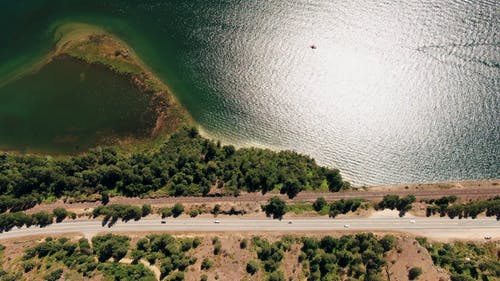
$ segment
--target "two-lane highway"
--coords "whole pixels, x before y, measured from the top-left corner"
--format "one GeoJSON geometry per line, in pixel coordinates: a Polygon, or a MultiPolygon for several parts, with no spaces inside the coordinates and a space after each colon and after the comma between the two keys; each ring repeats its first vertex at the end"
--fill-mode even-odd
{"type": "Polygon", "coordinates": [[[312,233],[316,232],[341,231],[345,232],[354,231],[389,231],[407,232],[415,234],[433,233],[453,237],[455,233],[475,233],[472,238],[477,240],[486,236],[500,237],[500,223],[494,218],[462,219],[434,218],[367,218],[345,219],[304,218],[287,220],[255,219],[247,218],[226,218],[218,219],[219,223],[215,223],[215,219],[192,218],[194,219],[167,219],[163,225],[160,219],[144,219],[139,221],[117,222],[113,227],[103,226],[100,220],[78,221],[72,221],[55,224],[42,228],[36,227],[13,229],[11,231],[0,234],[0,239],[16,238],[34,235],[48,235],[70,233],[78,233],[93,234],[101,232],[120,232],[124,233],[141,232],[157,232],[162,231],[169,232],[262,232],[266,231],[281,232],[305,232],[312,233]]]}

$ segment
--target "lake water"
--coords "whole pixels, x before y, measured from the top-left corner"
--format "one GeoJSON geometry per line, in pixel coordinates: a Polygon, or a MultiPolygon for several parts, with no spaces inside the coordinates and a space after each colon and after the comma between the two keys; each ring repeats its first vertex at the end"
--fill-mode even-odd
{"type": "Polygon", "coordinates": [[[230,143],[296,150],[313,156],[322,164],[340,168],[346,178],[357,184],[369,185],[408,182],[428,182],[499,177],[500,9],[498,1],[390,1],[368,0],[359,1],[309,0],[273,1],[241,0],[129,1],[75,0],[69,1],[28,0],[24,1],[5,1],[0,12],[0,82],[16,70],[35,61],[51,48],[54,28],[59,24],[76,21],[98,25],[117,35],[129,44],[174,92],[199,124],[211,135],[230,143]]]}
{"type": "Polygon", "coordinates": [[[139,91],[128,78],[116,74],[103,66],[88,65],[69,58],[57,58],[35,74],[31,74],[0,88],[0,149],[31,152],[56,153],[73,153],[82,151],[94,146],[99,143],[114,143],[116,137],[147,137],[155,123],[155,116],[149,108],[149,100],[148,95],[139,91]]]}

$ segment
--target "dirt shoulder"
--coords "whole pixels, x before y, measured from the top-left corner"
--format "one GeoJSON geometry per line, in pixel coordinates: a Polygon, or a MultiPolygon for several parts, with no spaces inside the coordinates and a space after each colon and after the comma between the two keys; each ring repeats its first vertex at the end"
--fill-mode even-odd
{"type": "MultiPolygon", "coordinates": [[[[139,198],[134,196],[134,198],[119,196],[110,198],[110,204],[115,204],[138,205],[149,204],[155,207],[161,207],[170,206],[176,203],[181,203],[189,205],[204,205],[208,208],[212,208],[217,204],[228,207],[234,206],[247,209],[251,213],[255,213],[260,209],[260,205],[266,202],[273,196],[279,196],[289,203],[313,202],[319,197],[323,197],[328,201],[352,198],[360,198],[369,201],[378,201],[382,199],[384,195],[393,194],[403,196],[413,194],[418,200],[436,198],[453,195],[457,196],[461,201],[466,202],[470,200],[485,199],[495,196],[500,195],[500,180],[484,180],[482,181],[465,181],[448,183],[387,186],[370,187],[369,189],[351,190],[334,193],[314,192],[301,192],[294,199],[289,199],[284,195],[274,191],[266,194],[256,193],[243,193],[237,197],[172,197],[164,196],[139,198]]],[[[101,205],[101,201],[74,203],[65,203],[62,199],[52,203],[44,203],[37,205],[27,212],[33,212],[44,210],[51,211],[55,208],[60,207],[75,211],[82,211],[91,209],[101,205]]],[[[97,196],[94,200],[98,200],[97,196]]]]}

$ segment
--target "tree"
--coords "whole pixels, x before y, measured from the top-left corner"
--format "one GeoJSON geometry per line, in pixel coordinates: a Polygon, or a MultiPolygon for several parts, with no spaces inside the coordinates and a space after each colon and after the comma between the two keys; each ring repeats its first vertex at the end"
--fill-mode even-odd
{"type": "Polygon", "coordinates": [[[422,268],[418,267],[414,267],[409,270],[408,275],[409,280],[414,280],[416,279],[423,273],[422,268]]]}
{"type": "Polygon", "coordinates": [[[99,261],[103,262],[108,260],[109,258],[113,257],[114,261],[117,262],[123,258],[127,254],[130,238],[126,236],[115,235],[111,234],[105,234],[107,235],[95,236],[92,239],[93,247],[98,257],[99,261]]]}
{"type": "Polygon", "coordinates": [[[176,203],[172,209],[172,213],[174,218],[175,218],[181,215],[184,211],[184,206],[180,203],[176,203]]]}
{"type": "Polygon", "coordinates": [[[33,222],[33,224],[36,224],[42,227],[52,224],[53,220],[53,215],[46,211],[42,211],[32,214],[33,222]]]}
{"type": "Polygon", "coordinates": [[[273,271],[269,276],[268,280],[271,281],[285,281],[285,277],[283,272],[281,271],[273,271]]]}
{"type": "Polygon", "coordinates": [[[63,208],[58,207],[60,208],[56,208],[53,210],[53,214],[56,218],[56,222],[59,223],[63,221],[68,215],[67,209],[63,208]]]}
{"type": "Polygon", "coordinates": [[[323,197],[318,197],[314,203],[313,202],[313,207],[316,212],[320,212],[326,205],[327,207],[327,202],[325,198],[323,197]]]}
{"type": "Polygon", "coordinates": [[[217,216],[221,211],[221,206],[220,204],[216,204],[213,209],[212,214],[213,212],[214,216],[217,216]]]}
{"type": "Polygon", "coordinates": [[[101,201],[103,205],[107,205],[109,202],[109,196],[108,192],[104,191],[102,191],[101,194],[101,201]]]}
{"type": "Polygon", "coordinates": [[[276,196],[271,198],[270,198],[267,205],[262,206],[262,208],[265,212],[268,217],[272,216],[275,219],[279,219],[281,220],[283,216],[286,212],[286,205],[285,201],[276,196]]]}
{"type": "Polygon", "coordinates": [[[300,182],[296,179],[287,179],[283,185],[280,191],[281,194],[287,194],[287,195],[290,199],[295,197],[301,190],[301,186],[300,182]]]}
{"type": "Polygon", "coordinates": [[[151,214],[152,210],[151,205],[147,204],[143,204],[145,205],[142,205],[142,217],[144,217],[150,214],[151,214]]]}

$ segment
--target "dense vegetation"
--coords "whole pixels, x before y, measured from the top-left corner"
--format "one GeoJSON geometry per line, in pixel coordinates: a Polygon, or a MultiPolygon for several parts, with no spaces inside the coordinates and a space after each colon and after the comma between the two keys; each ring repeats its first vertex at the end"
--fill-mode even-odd
{"type": "Polygon", "coordinates": [[[61,222],[67,217],[76,218],[76,214],[68,211],[63,208],[55,208],[52,213],[45,211],[41,211],[31,214],[27,214],[23,212],[14,212],[4,213],[0,214],[0,233],[11,230],[12,228],[17,227],[19,228],[24,226],[29,227],[35,225],[42,227],[52,224],[55,218],[57,222],[61,222]]]}
{"type": "Polygon", "coordinates": [[[101,216],[103,216],[103,226],[107,224],[110,227],[116,223],[118,219],[120,219],[125,222],[132,220],[138,220],[145,216],[149,215],[151,212],[151,207],[148,205],[143,205],[142,208],[136,206],[132,206],[120,204],[113,204],[109,205],[99,206],[93,209],[92,214],[94,218],[101,216]]]}
{"type": "Polygon", "coordinates": [[[156,280],[153,273],[142,264],[133,264],[129,265],[117,263],[128,252],[129,237],[109,234],[103,236],[96,236],[92,239],[93,245],[93,249],[90,245],[88,239],[82,238],[77,241],[72,241],[65,238],[54,239],[48,238],[45,241],[27,249],[23,258],[23,266],[26,273],[34,270],[39,271],[43,270],[42,264],[51,265],[51,271],[48,275],[49,278],[54,277],[66,267],[79,273],[86,278],[90,278],[99,272],[112,280],[135,281],[152,281],[156,280]],[[112,257],[114,261],[107,261],[112,257]]]}
{"type": "Polygon", "coordinates": [[[500,264],[499,260],[500,252],[495,243],[477,244],[460,242],[450,243],[438,243],[436,242],[430,243],[424,238],[418,238],[419,243],[427,249],[430,254],[435,265],[446,269],[450,272],[452,281],[495,280],[500,276],[500,264]]]}
{"type": "Polygon", "coordinates": [[[335,201],[330,204],[329,209],[329,216],[333,218],[340,214],[346,214],[350,212],[354,212],[358,210],[358,209],[361,205],[363,201],[362,199],[340,199],[342,200],[335,201]]]}
{"type": "Polygon", "coordinates": [[[455,203],[457,199],[455,196],[448,196],[435,200],[427,200],[426,203],[430,205],[427,206],[426,213],[427,216],[431,216],[439,213],[441,217],[448,216],[453,219],[453,218],[458,217],[459,219],[468,217],[475,218],[480,214],[484,212],[486,216],[496,216],[497,220],[500,220],[500,195],[486,200],[473,201],[466,203],[455,203]]]}
{"type": "Polygon", "coordinates": [[[308,276],[308,280],[314,281],[333,280],[344,280],[348,278],[355,278],[355,280],[382,280],[381,275],[382,268],[386,263],[384,256],[386,252],[394,248],[395,240],[394,236],[388,236],[378,239],[371,233],[366,234],[348,235],[339,238],[335,238],[328,236],[321,239],[311,238],[303,238],[302,252],[299,258],[308,276]]]}
{"type": "Polygon", "coordinates": [[[136,249],[133,250],[132,255],[136,261],[142,258],[146,259],[151,264],[156,265],[160,268],[161,274],[161,279],[166,278],[174,279],[182,277],[183,281],[183,273],[187,267],[195,263],[196,262],[196,258],[185,255],[188,250],[197,248],[201,243],[200,238],[187,238],[177,239],[167,234],[155,234],[139,240],[137,243],[136,249]]]}
{"type": "Polygon", "coordinates": [[[412,205],[416,200],[415,196],[411,195],[409,195],[405,197],[400,197],[397,195],[388,195],[384,196],[382,201],[377,204],[376,208],[381,210],[385,209],[389,209],[393,210],[396,209],[400,212],[400,216],[402,216],[412,208],[412,205]]]}
{"type": "Polygon", "coordinates": [[[115,148],[98,148],[78,156],[58,158],[24,155],[0,154],[0,192],[3,196],[0,201],[0,211],[11,209],[15,211],[26,209],[47,198],[74,197],[103,194],[102,199],[106,200],[108,193],[130,196],[140,196],[156,191],[175,196],[185,196],[189,195],[202,196],[207,195],[211,192],[224,195],[238,195],[241,191],[256,192],[266,192],[276,189],[292,197],[304,189],[317,189],[337,191],[350,185],[342,180],[338,170],[318,166],[312,158],[289,151],[274,152],[269,150],[252,148],[236,149],[232,146],[222,146],[218,143],[202,138],[194,128],[185,128],[171,136],[169,140],[154,150],[132,153],[127,153],[115,148]]]}

